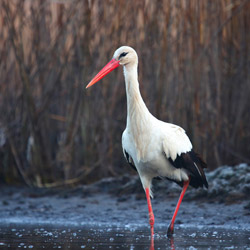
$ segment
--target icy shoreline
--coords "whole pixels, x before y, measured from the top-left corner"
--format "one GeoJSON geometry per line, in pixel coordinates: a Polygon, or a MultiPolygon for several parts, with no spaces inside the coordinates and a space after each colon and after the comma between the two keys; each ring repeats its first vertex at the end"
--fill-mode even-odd
{"type": "MultiPolygon", "coordinates": [[[[42,224],[77,226],[98,225],[126,226],[127,225],[148,226],[148,219],[146,199],[140,181],[137,176],[125,176],[118,178],[110,178],[102,180],[94,184],[70,189],[32,189],[25,187],[1,186],[0,209],[0,223],[2,226],[12,224],[25,224],[29,225],[42,224]]],[[[176,220],[176,226],[195,227],[199,226],[250,229],[250,178],[249,167],[246,163],[233,167],[225,166],[207,174],[209,186],[209,190],[194,189],[190,188],[185,196],[176,220]]],[[[154,181],[154,191],[155,197],[152,201],[155,217],[156,227],[167,226],[170,220],[181,189],[175,184],[168,181],[154,181]]]]}

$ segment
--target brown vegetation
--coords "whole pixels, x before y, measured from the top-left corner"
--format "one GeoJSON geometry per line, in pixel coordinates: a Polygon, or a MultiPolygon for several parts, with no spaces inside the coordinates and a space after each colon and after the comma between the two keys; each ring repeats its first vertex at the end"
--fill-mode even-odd
{"type": "Polygon", "coordinates": [[[241,162],[249,162],[250,144],[250,76],[250,2],[231,0],[203,1],[197,0],[134,1],[70,0],[38,0],[34,1],[2,0],[0,6],[0,178],[8,182],[18,181],[20,174],[27,185],[35,186],[54,186],[80,182],[88,183],[106,176],[121,174],[130,171],[123,159],[120,138],[126,122],[126,100],[121,69],[117,70],[94,87],[86,91],[85,86],[91,78],[112,56],[115,49],[122,45],[130,45],[137,50],[139,57],[139,78],[142,94],[150,111],[160,119],[178,124],[185,128],[193,143],[196,150],[202,154],[212,169],[222,164],[235,164],[241,162]]]}

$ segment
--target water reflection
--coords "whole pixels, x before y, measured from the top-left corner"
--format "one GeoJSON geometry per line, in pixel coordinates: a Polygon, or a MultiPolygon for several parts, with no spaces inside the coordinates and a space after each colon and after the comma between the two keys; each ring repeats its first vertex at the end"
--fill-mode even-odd
{"type": "MultiPolygon", "coordinates": [[[[173,236],[169,238],[168,237],[167,241],[169,244],[169,249],[174,250],[175,250],[174,241],[174,236],[173,236]]],[[[149,250],[155,250],[154,245],[154,236],[151,235],[150,243],[150,247],[149,250]]]]}
{"type": "Polygon", "coordinates": [[[154,250],[154,235],[151,234],[150,248],[148,249],[153,250],[154,250]]]}
{"type": "Polygon", "coordinates": [[[170,239],[170,244],[171,250],[175,250],[174,243],[174,238],[173,235],[170,239]]]}
{"type": "Polygon", "coordinates": [[[168,239],[166,232],[167,228],[156,228],[156,232],[154,237],[150,237],[148,227],[144,228],[135,228],[134,226],[120,227],[78,227],[50,227],[46,226],[28,227],[22,227],[14,225],[8,227],[4,226],[0,226],[0,249],[17,249],[21,248],[34,249],[89,249],[96,249],[103,250],[109,249],[152,250],[169,249],[174,250],[191,248],[194,249],[209,248],[214,249],[223,248],[244,249],[250,246],[250,229],[240,230],[219,229],[209,228],[200,229],[194,228],[177,228],[174,237],[168,239]]]}

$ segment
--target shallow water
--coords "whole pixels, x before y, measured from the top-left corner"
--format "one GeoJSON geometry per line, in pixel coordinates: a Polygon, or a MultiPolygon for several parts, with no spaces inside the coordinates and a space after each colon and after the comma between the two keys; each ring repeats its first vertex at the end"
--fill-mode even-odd
{"type": "Polygon", "coordinates": [[[153,240],[150,238],[149,229],[144,227],[126,226],[125,227],[115,226],[110,227],[104,226],[94,226],[72,227],[57,226],[53,227],[44,225],[42,226],[23,226],[12,225],[8,226],[1,226],[0,231],[0,249],[89,249],[120,249],[139,250],[150,249],[150,250],[165,249],[250,249],[250,230],[246,229],[207,228],[175,227],[175,236],[171,239],[167,238],[166,232],[167,228],[163,227],[155,228],[156,233],[153,240]]]}

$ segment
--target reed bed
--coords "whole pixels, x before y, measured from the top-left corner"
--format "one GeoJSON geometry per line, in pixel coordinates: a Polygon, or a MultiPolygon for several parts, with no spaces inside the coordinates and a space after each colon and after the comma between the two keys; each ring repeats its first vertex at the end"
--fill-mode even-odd
{"type": "Polygon", "coordinates": [[[114,176],[133,172],[123,159],[121,144],[121,135],[126,123],[126,100],[122,70],[117,70],[90,89],[84,90],[87,83],[112,56],[115,49],[122,45],[131,45],[139,54],[139,77],[141,92],[150,111],[160,119],[183,126],[190,137],[196,150],[205,158],[211,170],[223,164],[233,165],[242,162],[250,162],[250,31],[250,1],[224,0],[205,1],[195,0],[160,0],[156,1],[142,0],[133,1],[71,0],[38,0],[34,1],[2,0],[0,4],[0,172],[0,179],[8,183],[23,182],[30,186],[45,187],[52,187],[82,183],[89,183],[108,176],[114,176]]]}

